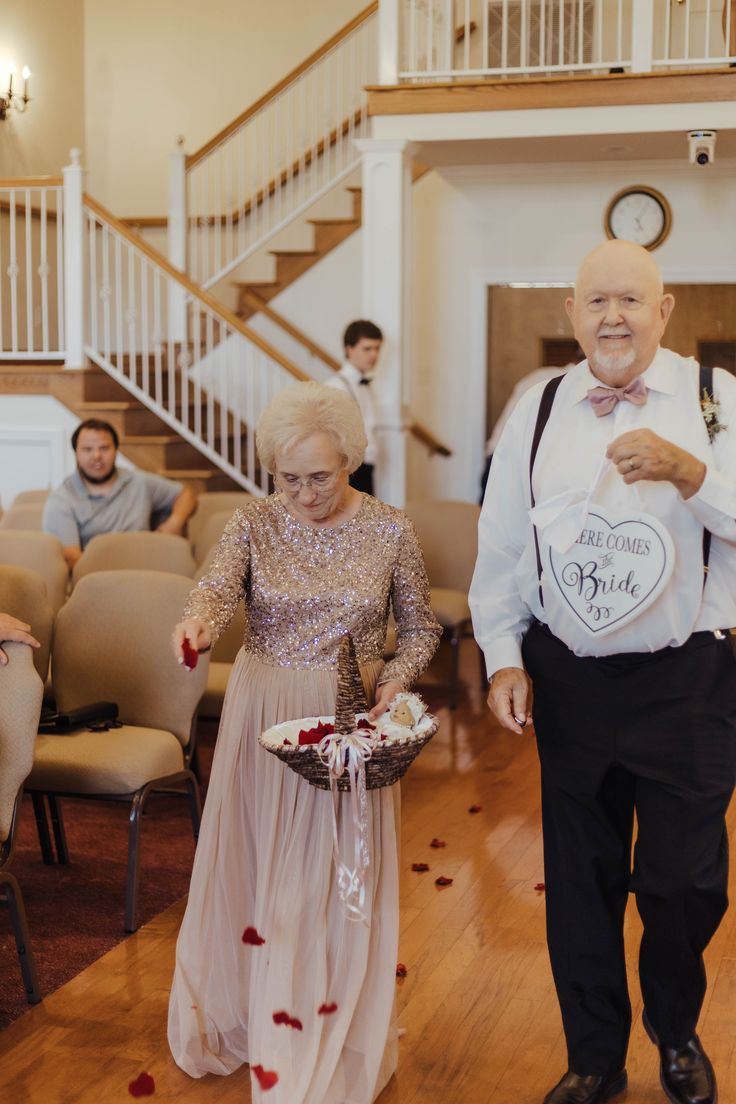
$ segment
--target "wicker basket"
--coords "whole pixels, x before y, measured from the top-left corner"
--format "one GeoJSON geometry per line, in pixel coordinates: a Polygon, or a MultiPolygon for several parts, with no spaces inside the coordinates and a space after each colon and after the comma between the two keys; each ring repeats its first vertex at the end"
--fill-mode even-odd
{"type": "MultiPolygon", "coordinates": [[[[384,742],[379,740],[373,745],[371,757],[365,763],[366,789],[375,789],[391,785],[399,780],[425,745],[437,731],[439,724],[435,717],[425,716],[418,732],[407,732],[407,736],[384,742]]],[[[347,634],[341,643],[338,665],[338,681],[335,719],[335,734],[349,734],[356,730],[357,719],[365,715],[366,704],[352,640],[347,634]]],[[[278,741],[278,734],[283,725],[278,725],[261,735],[260,742],[268,751],[275,755],[312,785],[322,789],[330,789],[330,774],[327,766],[321,759],[315,744],[287,746],[278,741]]],[[[348,791],[351,787],[349,774],[346,770],[335,782],[339,791],[348,791]]],[[[318,720],[333,723],[331,717],[305,719],[298,724],[302,727],[318,720]]]]}

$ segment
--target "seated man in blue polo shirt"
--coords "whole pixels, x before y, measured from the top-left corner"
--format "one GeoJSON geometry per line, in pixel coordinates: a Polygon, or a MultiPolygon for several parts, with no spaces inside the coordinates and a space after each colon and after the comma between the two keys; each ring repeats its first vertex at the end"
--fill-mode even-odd
{"type": "Polygon", "coordinates": [[[177,482],[139,470],[117,470],[116,461],[119,441],[116,430],[109,423],[95,419],[80,422],[71,439],[78,469],[48,496],[43,515],[43,529],[61,539],[65,558],[71,570],[80,558],[89,540],[100,533],[152,530],[181,535],[189,518],[197,507],[197,497],[190,489],[177,482]]]}

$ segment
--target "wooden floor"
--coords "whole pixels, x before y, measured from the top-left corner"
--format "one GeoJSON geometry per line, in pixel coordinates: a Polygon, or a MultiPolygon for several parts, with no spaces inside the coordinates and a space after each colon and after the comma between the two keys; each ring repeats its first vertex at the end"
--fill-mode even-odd
{"type": "MultiPolygon", "coordinates": [[[[466,695],[454,716],[441,707],[443,687],[429,684],[422,691],[442,720],[441,731],[412,768],[403,786],[402,921],[400,956],[409,973],[397,986],[400,1025],[407,1030],[401,1041],[399,1072],[379,1099],[382,1104],[538,1104],[565,1067],[562,1033],[550,976],[544,938],[544,894],[534,886],[543,881],[537,765],[532,737],[505,736],[491,724],[482,705],[472,644],[466,644],[466,695]],[[433,879],[441,873],[455,879],[451,886],[438,890],[433,879]],[[411,873],[412,862],[429,862],[429,874],[411,873]],[[433,836],[445,839],[447,848],[435,851],[428,846],[433,836]],[[476,803],[483,809],[474,815],[466,810],[476,803]]],[[[173,1064],[166,1045],[165,1022],[176,935],[183,907],[180,901],[0,1034],[0,1100],[5,1104],[93,1104],[130,1100],[127,1084],[144,1070],[155,1077],[155,1101],[249,1104],[249,1075],[246,1068],[226,1078],[189,1079],[173,1064]]],[[[700,1031],[719,1075],[721,1104],[736,1103],[736,907],[726,917],[707,954],[710,985],[700,1031]]],[[[638,1104],[661,1104],[655,1052],[643,1034],[636,968],[639,922],[632,905],[626,925],[634,1022],[628,1065],[631,1086],[623,1099],[638,1104]]],[[[736,810],[730,813],[731,838],[736,834],[736,810]]]]}

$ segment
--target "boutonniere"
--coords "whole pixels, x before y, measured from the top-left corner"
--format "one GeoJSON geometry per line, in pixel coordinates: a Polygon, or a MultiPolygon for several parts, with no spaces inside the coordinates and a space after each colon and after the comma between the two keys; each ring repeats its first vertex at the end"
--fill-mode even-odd
{"type": "Polygon", "coordinates": [[[712,442],[718,433],[729,428],[719,421],[720,409],[720,404],[719,400],[709,393],[706,387],[703,391],[700,403],[702,413],[710,441],[712,442]]]}

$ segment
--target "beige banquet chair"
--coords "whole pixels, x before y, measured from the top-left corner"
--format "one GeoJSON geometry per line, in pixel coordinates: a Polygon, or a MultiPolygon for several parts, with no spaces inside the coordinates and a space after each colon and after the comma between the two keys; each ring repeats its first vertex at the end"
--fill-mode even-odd
{"type": "Polygon", "coordinates": [[[40,503],[44,504],[50,493],[49,489],[30,489],[17,493],[13,501],[13,506],[32,503],[35,504],[40,503]]]}
{"type": "Polygon", "coordinates": [[[228,522],[233,514],[234,510],[223,510],[211,514],[205,523],[198,531],[197,539],[192,544],[195,562],[200,565],[207,559],[209,554],[220,538],[228,522]]]}
{"type": "Polygon", "coordinates": [[[0,564],[13,564],[23,566],[37,572],[45,582],[49,603],[54,613],[58,611],[65,600],[69,583],[68,567],[64,558],[61,541],[50,533],[10,529],[0,531],[0,564]]]}
{"type": "Polygon", "coordinates": [[[4,643],[3,648],[8,657],[8,664],[0,667],[0,897],[8,906],[24,984],[29,1004],[37,1004],[41,998],[34,956],[30,942],[22,894],[18,882],[8,869],[12,859],[15,833],[20,806],[23,783],[31,770],[42,698],[43,684],[34,668],[30,647],[16,643],[4,643]]]}
{"type": "Polygon", "coordinates": [[[461,639],[472,636],[472,622],[467,598],[477,555],[477,530],[480,508],[477,504],[448,500],[417,500],[406,504],[405,511],[416,527],[426,566],[430,585],[430,599],[432,610],[445,631],[449,633],[451,649],[450,709],[456,709],[459,677],[459,650],[461,639]]]}
{"type": "Polygon", "coordinates": [[[234,510],[247,504],[254,497],[245,491],[223,491],[221,492],[212,492],[200,495],[196,512],[189,520],[187,530],[189,539],[193,547],[198,546],[200,532],[212,514],[227,511],[232,514],[234,510]]]}
{"type": "Polygon", "coordinates": [[[48,674],[54,623],[54,613],[48,601],[46,584],[38,573],[28,568],[12,564],[1,564],[0,569],[0,610],[30,625],[32,635],[40,642],[41,648],[32,649],[33,663],[40,678],[45,681],[48,674]]]}
{"type": "MultiPolygon", "coordinates": [[[[66,735],[39,733],[33,768],[26,787],[37,799],[46,795],[51,810],[58,860],[68,861],[60,798],[71,797],[123,802],[130,805],[125,931],[136,931],[141,820],[148,796],[159,792],[188,798],[195,840],[198,834],[201,809],[198,783],[190,767],[194,746],[194,716],[207,680],[208,656],[204,655],[191,673],[175,661],[170,640],[192,583],[181,575],[132,570],[95,572],[81,579],[57,618],[53,654],[54,687],[58,709],[64,714],[98,700],[116,702],[121,727],[98,731],[80,728],[66,735]]],[[[42,849],[49,833],[39,825],[42,849]]]]}
{"type": "Polygon", "coordinates": [[[74,568],[72,575],[72,588],[76,587],[79,580],[88,574],[112,570],[136,570],[157,571],[180,575],[191,578],[196,570],[188,541],[183,537],[171,534],[143,531],[100,534],[92,538],[74,568]]]}
{"type": "Polygon", "coordinates": [[[10,507],[0,520],[0,529],[13,529],[42,531],[42,520],[44,508],[44,502],[21,502],[10,507]]]}

